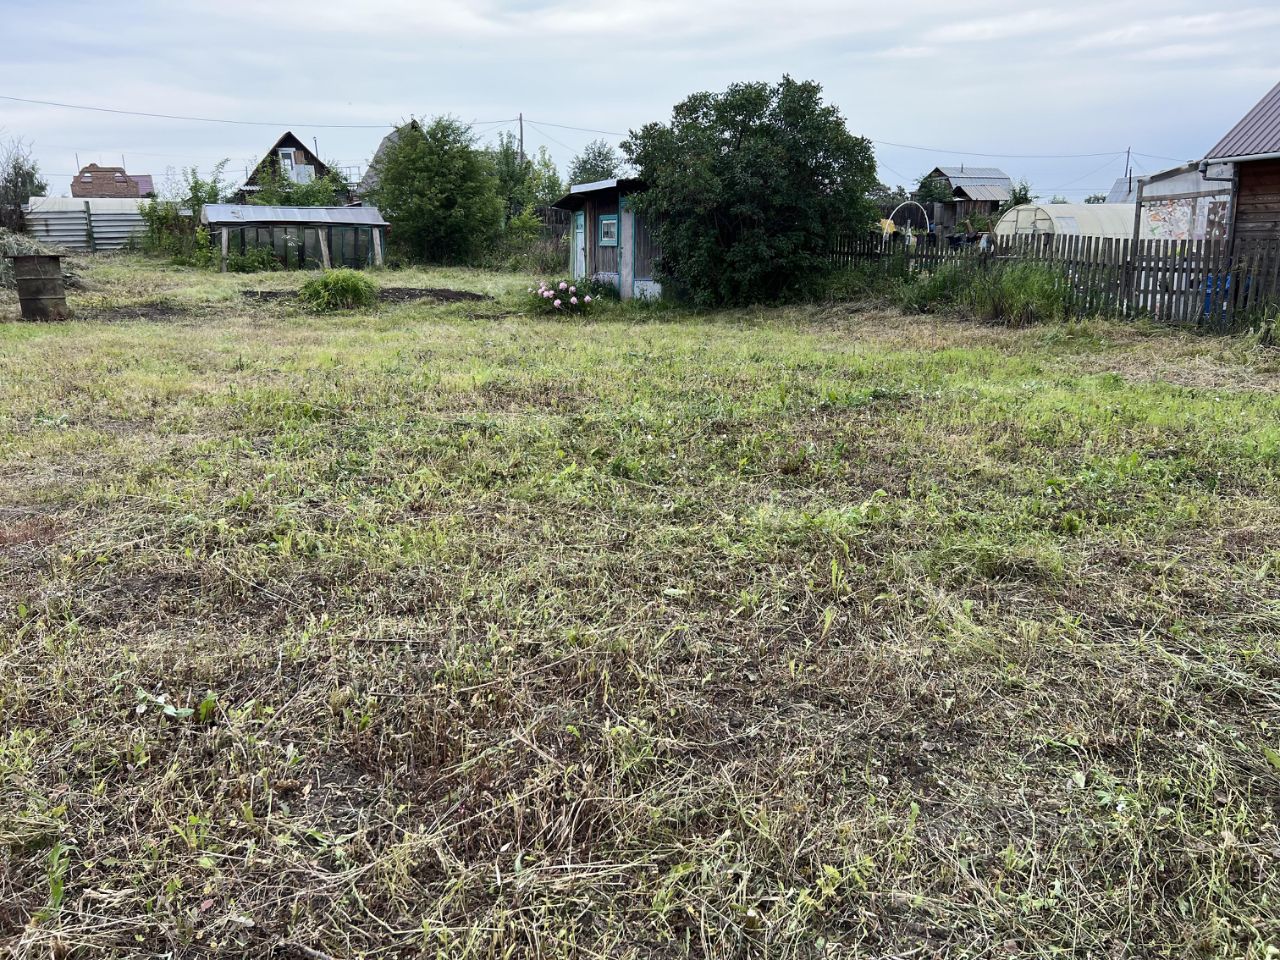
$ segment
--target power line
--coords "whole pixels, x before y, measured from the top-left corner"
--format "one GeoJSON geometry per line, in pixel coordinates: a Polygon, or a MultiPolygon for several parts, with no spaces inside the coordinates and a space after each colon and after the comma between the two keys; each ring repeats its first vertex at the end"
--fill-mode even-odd
{"type": "Polygon", "coordinates": [[[922,146],[872,139],[871,142],[887,146],[944,154],[951,154],[1004,159],[1070,159],[1104,157],[1113,157],[1125,151],[1114,151],[1106,153],[1065,154],[1053,155],[1013,154],[988,153],[922,146]]]}
{"type": "Polygon", "coordinates": [[[537,124],[526,118],[526,122],[531,127],[538,131],[545,137],[565,149],[572,151],[573,148],[554,137],[537,124]]]}
{"type": "MultiPolygon", "coordinates": [[[[581,132],[594,133],[612,136],[627,136],[627,134],[621,132],[579,127],[543,121],[540,121],[543,125],[557,128],[581,132]]],[[[533,120],[525,117],[527,123],[534,124],[533,120]]]]}
{"type": "MultiPolygon", "coordinates": [[[[393,129],[395,124],[390,123],[368,124],[340,124],[246,120],[165,114],[77,104],[1,95],[0,99],[15,102],[121,115],[135,116],[156,119],[239,125],[331,129],[393,129]]],[[[476,121],[477,125],[507,122],[511,121],[476,121]]]]}

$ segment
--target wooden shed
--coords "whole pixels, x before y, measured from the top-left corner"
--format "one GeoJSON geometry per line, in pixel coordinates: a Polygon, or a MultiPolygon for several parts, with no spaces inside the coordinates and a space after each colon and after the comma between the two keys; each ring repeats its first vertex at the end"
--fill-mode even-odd
{"type": "Polygon", "coordinates": [[[1206,155],[1205,164],[1232,164],[1234,171],[1232,185],[1233,204],[1229,233],[1236,248],[1243,244],[1280,240],[1280,84],[1276,84],[1206,155]]]}
{"type": "Polygon", "coordinates": [[[357,268],[383,265],[388,225],[376,207],[281,207],[261,205],[210,204],[202,207],[201,218],[221,255],[221,267],[226,270],[228,257],[233,253],[244,254],[255,248],[268,248],[285,268],[300,269],[339,266],[357,268]]]}
{"type": "Polygon", "coordinates": [[[593,278],[617,287],[621,299],[653,299],[661,296],[661,286],[656,278],[657,243],[649,225],[628,203],[628,198],[642,192],[645,184],[634,178],[604,180],[571,186],[569,192],[553,205],[570,212],[573,218],[569,233],[571,276],[575,279],[593,278]]]}

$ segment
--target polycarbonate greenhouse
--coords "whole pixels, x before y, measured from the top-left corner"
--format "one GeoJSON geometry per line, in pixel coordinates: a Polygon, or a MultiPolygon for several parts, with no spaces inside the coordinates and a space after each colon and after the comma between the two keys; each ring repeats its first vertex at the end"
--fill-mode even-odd
{"type": "Polygon", "coordinates": [[[310,269],[342,266],[358,268],[383,265],[388,225],[376,207],[282,207],[259,205],[209,204],[202,209],[201,222],[208,228],[216,249],[220,251],[222,270],[226,270],[229,257],[236,254],[243,255],[257,248],[267,248],[288,269],[310,269]]]}

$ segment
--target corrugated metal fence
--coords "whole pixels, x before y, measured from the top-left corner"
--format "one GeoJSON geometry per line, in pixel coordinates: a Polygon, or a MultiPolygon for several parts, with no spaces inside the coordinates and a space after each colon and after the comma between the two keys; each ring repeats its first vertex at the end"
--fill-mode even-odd
{"type": "Polygon", "coordinates": [[[74,250],[92,252],[121,249],[133,238],[145,233],[145,223],[141,214],[141,204],[148,201],[112,199],[34,198],[25,216],[27,233],[41,242],[74,250]]]}

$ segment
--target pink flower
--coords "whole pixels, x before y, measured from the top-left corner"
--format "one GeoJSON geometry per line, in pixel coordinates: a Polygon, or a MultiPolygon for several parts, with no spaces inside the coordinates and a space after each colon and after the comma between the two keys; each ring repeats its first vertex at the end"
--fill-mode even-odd
{"type": "Polygon", "coordinates": [[[578,304],[578,297],[574,296],[570,298],[570,302],[573,306],[578,304]]]}
{"type": "Polygon", "coordinates": [[[568,291],[572,294],[576,294],[576,287],[572,285],[568,287],[568,291]]]}
{"type": "Polygon", "coordinates": [[[559,290],[564,291],[568,289],[568,284],[562,280],[559,285],[559,290]]]}
{"type": "Polygon", "coordinates": [[[584,297],[584,303],[590,303],[592,302],[592,298],[589,294],[584,297]]]}
{"type": "Polygon", "coordinates": [[[542,294],[544,298],[551,298],[554,294],[549,290],[545,290],[542,294]]]}
{"type": "Polygon", "coordinates": [[[555,299],[553,305],[557,308],[562,308],[562,303],[560,299],[555,299]]]}

